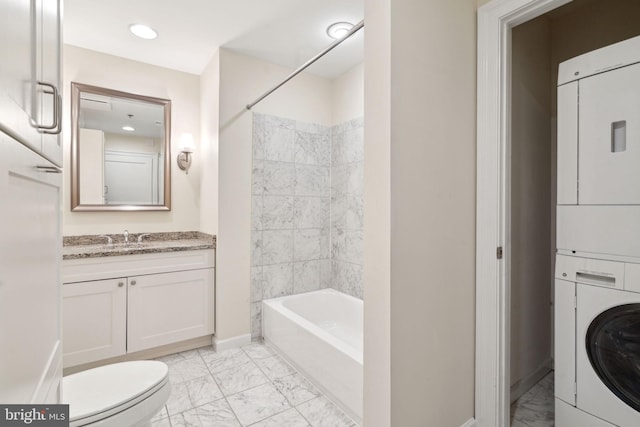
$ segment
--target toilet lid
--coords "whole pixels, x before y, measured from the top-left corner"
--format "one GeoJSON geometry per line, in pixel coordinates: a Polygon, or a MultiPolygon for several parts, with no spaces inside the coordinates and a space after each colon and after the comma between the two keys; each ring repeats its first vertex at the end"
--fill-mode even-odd
{"type": "Polygon", "coordinates": [[[157,361],[132,361],[112,364],[77,373],[64,377],[62,383],[62,402],[69,404],[70,417],[71,421],[88,417],[119,407],[127,407],[129,402],[155,388],[166,381],[169,369],[165,363],[157,361]]]}

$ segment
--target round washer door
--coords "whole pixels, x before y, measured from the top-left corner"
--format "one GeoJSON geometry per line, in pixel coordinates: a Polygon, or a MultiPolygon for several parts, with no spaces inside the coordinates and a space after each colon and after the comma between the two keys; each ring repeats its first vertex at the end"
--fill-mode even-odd
{"type": "Polygon", "coordinates": [[[586,350],[590,363],[600,379],[610,391],[627,404],[637,411],[640,411],[640,304],[636,303],[617,306],[600,313],[589,325],[586,336],[586,350]]]}

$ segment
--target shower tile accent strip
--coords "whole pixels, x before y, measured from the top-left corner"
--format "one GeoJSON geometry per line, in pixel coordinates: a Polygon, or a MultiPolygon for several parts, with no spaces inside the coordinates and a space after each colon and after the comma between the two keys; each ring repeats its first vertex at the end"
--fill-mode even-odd
{"type": "Polygon", "coordinates": [[[151,253],[171,252],[204,249],[216,249],[216,236],[193,231],[185,232],[134,233],[129,234],[131,244],[125,247],[123,234],[110,235],[113,241],[113,245],[108,245],[105,237],[98,235],[64,236],[62,249],[63,259],[73,259],[128,255],[151,253]],[[144,239],[142,244],[137,244],[137,237],[142,234],[149,234],[144,239]]]}
{"type": "Polygon", "coordinates": [[[252,181],[251,322],[253,339],[261,336],[261,300],[332,287],[362,299],[363,290],[362,267],[362,234],[363,214],[362,191],[363,139],[363,119],[358,119],[331,127],[267,115],[253,113],[253,158],[252,181]]]}

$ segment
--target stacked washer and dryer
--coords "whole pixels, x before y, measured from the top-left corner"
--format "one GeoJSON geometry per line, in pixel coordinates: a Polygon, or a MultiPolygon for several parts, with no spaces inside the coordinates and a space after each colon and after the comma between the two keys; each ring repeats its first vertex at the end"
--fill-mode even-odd
{"type": "Polygon", "coordinates": [[[558,95],[557,250],[555,276],[555,391],[556,427],[640,427],[640,36],[589,53],[562,63],[559,68],[558,95]]]}

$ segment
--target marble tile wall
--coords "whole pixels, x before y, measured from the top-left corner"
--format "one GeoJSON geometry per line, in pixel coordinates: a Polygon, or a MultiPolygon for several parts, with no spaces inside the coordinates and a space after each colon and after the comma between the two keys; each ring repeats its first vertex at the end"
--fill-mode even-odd
{"type": "Polygon", "coordinates": [[[252,223],[251,317],[252,337],[261,337],[261,300],[331,287],[361,298],[363,293],[363,160],[364,147],[363,119],[357,119],[332,127],[313,124],[263,114],[253,113],[252,223]]]}
{"type": "Polygon", "coordinates": [[[252,332],[253,338],[261,336],[261,300],[304,292],[329,287],[331,278],[330,217],[330,197],[331,131],[330,127],[254,113],[253,120],[252,240],[251,302],[252,332]]]}
{"type": "Polygon", "coordinates": [[[331,169],[331,263],[331,286],[340,291],[363,299],[363,235],[364,213],[363,186],[364,134],[364,120],[360,118],[332,127],[331,169]]]}

